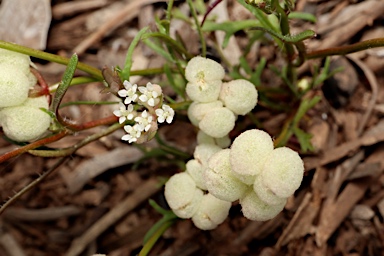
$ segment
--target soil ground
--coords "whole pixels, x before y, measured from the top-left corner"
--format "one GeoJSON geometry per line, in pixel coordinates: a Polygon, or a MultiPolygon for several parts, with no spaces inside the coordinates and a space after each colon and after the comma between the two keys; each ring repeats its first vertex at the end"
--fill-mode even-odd
{"type": "MultiPolygon", "coordinates": [[[[214,231],[202,231],[195,228],[190,220],[178,221],[166,231],[156,244],[149,255],[173,256],[202,255],[344,255],[384,255],[384,89],[384,47],[332,59],[333,68],[342,66],[344,70],[312,92],[323,98],[302,120],[301,127],[311,134],[315,152],[302,154],[305,164],[305,175],[301,188],[289,199],[284,211],[268,222],[252,222],[242,216],[240,207],[236,202],[231,209],[229,218],[214,231]]],[[[142,151],[121,141],[122,131],[118,131],[82,148],[43,181],[12,204],[0,217],[0,256],[88,255],[103,253],[113,256],[137,255],[141,248],[144,235],[161,217],[147,202],[152,199],[166,209],[161,180],[182,170],[178,163],[165,156],[151,158],[138,162],[143,156],[142,151]]],[[[15,8],[0,17],[1,39],[15,41],[21,44],[64,56],[77,52],[81,61],[97,67],[123,65],[126,51],[135,34],[144,26],[155,28],[155,17],[164,17],[167,4],[161,1],[139,0],[122,1],[112,0],[67,1],[53,0],[45,6],[46,1],[28,0],[31,5],[12,0],[15,8]],[[20,24],[37,27],[40,34],[29,37],[20,24]],[[33,2],[38,2],[38,7],[33,7],[33,2]]],[[[313,13],[318,19],[317,23],[292,21],[293,34],[309,28],[315,30],[318,37],[305,42],[309,50],[321,49],[355,43],[366,39],[384,37],[384,0],[357,0],[297,0],[296,10],[313,13]]],[[[0,202],[4,202],[55,164],[57,160],[24,154],[0,164],[0,202]]],[[[159,133],[165,142],[191,155],[196,142],[196,129],[187,122],[185,112],[180,111],[174,124],[161,126],[159,133]]],[[[272,110],[260,105],[251,113],[272,136],[277,137],[288,117],[286,113],[272,110]]],[[[62,113],[75,121],[84,122],[110,116],[113,106],[79,106],[66,107],[62,113]]],[[[100,93],[104,86],[99,82],[71,88],[63,101],[84,100],[111,100],[110,95],[100,93]]],[[[270,64],[281,65],[281,51],[275,46],[261,42],[245,58],[253,68],[262,56],[270,64]]],[[[134,52],[134,70],[162,66],[165,61],[141,44],[134,52]]],[[[234,1],[228,0],[218,5],[220,19],[239,20],[251,18],[250,12],[234,1]]],[[[184,39],[191,53],[199,55],[199,36],[183,23],[178,21],[170,26],[184,39]]],[[[33,59],[49,86],[59,81],[66,67],[33,59]]],[[[237,63],[246,42],[242,33],[238,33],[223,53],[231,64],[237,63]]],[[[102,128],[95,128],[55,142],[51,147],[67,147],[102,128]]],[[[281,82],[272,71],[266,70],[261,77],[264,86],[278,86],[281,82]]],[[[164,76],[158,75],[151,77],[134,77],[132,83],[145,84],[149,81],[163,84],[164,76]]],[[[308,76],[319,61],[310,61],[298,69],[301,77],[308,76]]],[[[230,134],[232,139],[244,129],[253,125],[248,118],[239,120],[243,125],[230,134]]],[[[0,138],[0,155],[17,147],[0,138]]],[[[189,15],[188,5],[182,1],[175,1],[180,11],[189,15]]],[[[290,148],[300,150],[297,139],[293,138],[287,143],[290,148]]],[[[211,33],[208,45],[221,38],[221,34],[211,33]]],[[[156,141],[144,145],[145,149],[157,148],[156,141]]],[[[165,87],[165,93],[174,94],[169,87],[165,87]]]]}

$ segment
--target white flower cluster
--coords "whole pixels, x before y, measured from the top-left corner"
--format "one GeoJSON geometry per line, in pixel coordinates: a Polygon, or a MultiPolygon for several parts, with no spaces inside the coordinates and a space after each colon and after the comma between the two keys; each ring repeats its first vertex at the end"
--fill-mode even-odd
{"type": "Polygon", "coordinates": [[[182,218],[192,218],[193,223],[199,228],[205,230],[214,229],[225,220],[228,215],[232,202],[239,200],[244,216],[251,220],[263,221],[274,218],[284,207],[288,197],[292,195],[301,183],[304,169],[302,160],[296,152],[286,147],[274,149],[272,138],[266,132],[255,129],[246,131],[237,137],[229,149],[230,141],[228,134],[232,129],[237,115],[244,115],[253,109],[257,102],[257,92],[254,85],[244,80],[237,80],[221,84],[221,80],[224,76],[224,70],[217,62],[200,57],[195,57],[188,64],[186,70],[186,77],[189,82],[186,89],[189,96],[193,101],[188,111],[191,122],[200,128],[197,138],[198,144],[194,153],[194,158],[186,163],[186,171],[172,176],[165,186],[165,196],[169,205],[176,215],[182,218]]]}
{"type": "Polygon", "coordinates": [[[30,58],[26,55],[10,51],[4,49],[0,49],[0,123],[6,136],[13,140],[21,142],[34,140],[41,136],[50,126],[50,116],[39,108],[48,109],[48,99],[44,96],[36,98],[28,98],[29,89],[35,85],[37,81],[35,77],[30,71],[30,58]]]}
{"type": "Polygon", "coordinates": [[[163,122],[171,123],[175,113],[171,107],[165,104],[162,104],[162,90],[159,85],[148,82],[146,86],[141,86],[133,85],[127,81],[123,82],[124,89],[118,90],[118,95],[122,98],[122,102],[119,103],[119,109],[113,111],[114,115],[118,117],[121,124],[127,121],[134,121],[135,125],[125,125],[124,129],[127,133],[122,138],[124,141],[140,143],[147,141],[152,138],[158,128],[156,123],[165,123],[163,122]],[[134,108],[135,103],[140,106],[142,106],[147,109],[139,112],[134,108]]]}

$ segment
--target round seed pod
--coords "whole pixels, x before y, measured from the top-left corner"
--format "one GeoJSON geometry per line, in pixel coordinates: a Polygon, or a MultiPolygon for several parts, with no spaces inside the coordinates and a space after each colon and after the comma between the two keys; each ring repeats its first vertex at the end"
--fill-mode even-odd
{"type": "Polygon", "coordinates": [[[30,86],[30,82],[26,74],[20,69],[13,65],[6,63],[1,63],[0,66],[0,108],[15,106],[21,105],[28,97],[29,88],[30,86]]]}
{"type": "Polygon", "coordinates": [[[236,117],[233,112],[223,106],[222,108],[217,108],[212,110],[207,113],[199,123],[199,128],[208,135],[215,138],[221,138],[229,134],[229,132],[233,129],[235,125],[236,117]]]}
{"type": "Polygon", "coordinates": [[[275,149],[271,152],[266,160],[261,177],[263,184],[271,190],[276,196],[281,197],[288,197],[292,195],[299,187],[302,181],[303,177],[304,170],[304,166],[303,162],[298,153],[286,147],[283,147],[275,149]]]}
{"type": "Polygon", "coordinates": [[[229,147],[231,143],[231,140],[228,135],[225,136],[221,138],[214,138],[208,135],[201,130],[199,130],[197,136],[197,143],[200,144],[206,143],[209,144],[214,144],[218,146],[223,149],[229,147]]]}
{"type": "Polygon", "coordinates": [[[205,230],[210,230],[214,229],[219,225],[224,222],[228,215],[230,207],[231,207],[231,203],[226,201],[220,200],[209,193],[204,195],[200,203],[200,205],[196,213],[193,215],[192,220],[195,226],[200,229],[205,230]]]}
{"type": "Polygon", "coordinates": [[[196,185],[194,181],[188,173],[184,172],[173,175],[167,182],[166,181],[164,194],[168,204],[173,211],[178,217],[183,218],[191,218],[196,211],[200,203],[203,196],[203,191],[196,187],[196,185]]]}
{"type": "Polygon", "coordinates": [[[203,175],[207,189],[214,196],[219,199],[230,202],[233,202],[237,200],[242,197],[248,188],[248,186],[243,183],[239,180],[232,174],[230,162],[229,157],[230,149],[223,149],[210,157],[208,163],[208,168],[204,169],[203,175]]]}
{"type": "Polygon", "coordinates": [[[193,160],[189,160],[186,164],[186,172],[192,177],[196,184],[196,186],[203,190],[207,190],[203,176],[204,167],[203,167],[201,163],[200,163],[195,159],[191,159],[193,160]]]}
{"type": "Polygon", "coordinates": [[[208,112],[212,110],[213,109],[223,107],[223,105],[221,101],[214,101],[205,103],[198,102],[194,102],[189,106],[187,114],[188,114],[188,117],[192,124],[198,127],[200,122],[206,114],[208,112]]]}
{"type": "Polygon", "coordinates": [[[244,216],[248,219],[255,221],[265,221],[273,218],[279,213],[283,210],[286,203],[286,200],[285,200],[279,204],[275,205],[271,205],[267,204],[260,199],[253,190],[249,190],[249,191],[244,197],[240,199],[240,203],[242,207],[242,211],[244,216]]]}
{"type": "Polygon", "coordinates": [[[208,159],[214,154],[222,149],[216,145],[212,144],[200,144],[196,146],[194,153],[194,157],[203,167],[204,168],[206,167],[208,163],[208,159]]]}
{"type": "Polygon", "coordinates": [[[242,79],[237,79],[239,80],[234,80],[223,84],[220,92],[219,99],[223,102],[225,107],[226,107],[238,115],[244,115],[248,113],[256,106],[258,94],[256,89],[254,85],[250,82],[246,80],[242,79]]]}
{"type": "Polygon", "coordinates": [[[0,64],[6,63],[7,64],[12,65],[14,69],[21,70],[26,76],[30,71],[30,65],[31,61],[29,56],[27,55],[12,51],[0,48],[0,64]]]}
{"type": "Polygon", "coordinates": [[[186,92],[190,99],[197,102],[210,102],[218,100],[222,84],[222,80],[215,80],[207,81],[203,80],[199,83],[195,82],[191,82],[187,83],[186,88],[186,92]]]}
{"type": "Polygon", "coordinates": [[[48,103],[46,97],[42,96],[37,98],[28,98],[22,105],[18,106],[4,108],[0,110],[0,123],[3,127],[4,132],[6,136],[15,141],[23,142],[28,141],[34,140],[38,138],[46,132],[50,125],[51,120],[50,116],[39,108],[48,108],[48,103]]]}
{"type": "Polygon", "coordinates": [[[257,175],[254,183],[253,186],[254,191],[261,200],[267,204],[272,205],[279,205],[287,200],[287,198],[284,198],[276,196],[262,181],[261,175],[257,175]]]}
{"type": "Polygon", "coordinates": [[[251,185],[255,182],[255,177],[261,173],[263,167],[265,162],[268,155],[273,149],[273,143],[271,138],[268,133],[257,129],[248,130],[239,135],[233,142],[231,147],[230,158],[232,169],[236,177],[237,177],[246,184],[251,185]]]}
{"type": "Polygon", "coordinates": [[[205,58],[200,56],[196,56],[189,61],[186,67],[185,72],[186,79],[190,82],[195,83],[201,82],[202,80],[207,81],[217,80],[221,80],[224,78],[225,72],[223,67],[218,63],[210,59],[205,58]]]}

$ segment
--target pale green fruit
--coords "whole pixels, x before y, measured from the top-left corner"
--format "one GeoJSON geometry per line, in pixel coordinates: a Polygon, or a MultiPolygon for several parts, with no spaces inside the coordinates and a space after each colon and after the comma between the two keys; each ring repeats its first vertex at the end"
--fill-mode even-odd
{"type": "Polygon", "coordinates": [[[193,102],[189,107],[187,112],[189,120],[190,120],[193,125],[198,126],[199,126],[199,123],[207,113],[213,109],[223,107],[223,103],[222,102],[217,100],[218,101],[214,101],[205,103],[197,102],[193,102]]]}
{"type": "Polygon", "coordinates": [[[189,61],[186,67],[185,72],[186,79],[190,82],[195,83],[200,83],[204,81],[223,80],[225,73],[224,68],[218,63],[210,59],[205,58],[200,56],[196,56],[189,61]]]}
{"type": "Polygon", "coordinates": [[[16,69],[21,70],[24,74],[28,74],[30,71],[30,66],[31,60],[30,62],[30,57],[27,55],[12,51],[0,48],[0,64],[6,63],[7,64],[12,65],[14,69],[16,69]]]}
{"type": "Polygon", "coordinates": [[[209,193],[204,195],[201,201],[198,209],[192,218],[194,225],[198,228],[202,230],[210,230],[214,229],[219,225],[224,222],[228,215],[230,207],[231,207],[231,203],[226,201],[220,200],[209,193]]]}
{"type": "Polygon", "coordinates": [[[27,75],[20,69],[8,63],[0,63],[0,108],[15,106],[20,105],[28,98],[28,94],[30,85],[30,81],[27,75]]]}
{"type": "Polygon", "coordinates": [[[42,96],[37,98],[28,98],[22,105],[18,106],[4,108],[0,110],[0,123],[6,136],[13,140],[21,142],[29,141],[37,139],[45,133],[49,127],[51,119],[49,115],[39,108],[48,109],[48,103],[46,97],[42,96]]]}
{"type": "Polygon", "coordinates": [[[274,218],[279,213],[283,210],[286,203],[286,199],[279,204],[274,205],[270,205],[262,201],[251,188],[244,197],[240,199],[240,203],[242,207],[242,211],[244,216],[248,219],[255,221],[265,221],[274,218]]]}
{"type": "Polygon", "coordinates": [[[217,80],[207,81],[203,80],[199,83],[195,82],[191,82],[187,83],[186,88],[186,92],[190,99],[197,102],[209,102],[216,101],[219,97],[220,92],[222,84],[222,80],[217,80]]]}
{"type": "Polygon", "coordinates": [[[235,114],[227,108],[223,107],[219,108],[216,108],[208,112],[199,123],[199,128],[208,135],[215,138],[221,138],[228,135],[230,131],[234,129],[236,118],[235,114]]]}
{"type": "Polygon", "coordinates": [[[219,99],[223,102],[225,107],[226,107],[238,115],[244,115],[248,113],[256,106],[258,94],[256,89],[254,85],[250,82],[246,80],[242,79],[237,79],[239,80],[234,80],[223,84],[221,88],[219,99]]]}

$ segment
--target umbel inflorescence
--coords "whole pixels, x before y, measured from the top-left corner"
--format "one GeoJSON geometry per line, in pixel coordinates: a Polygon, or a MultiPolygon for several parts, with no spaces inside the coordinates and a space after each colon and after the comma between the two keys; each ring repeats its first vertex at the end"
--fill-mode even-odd
{"type": "Polygon", "coordinates": [[[224,70],[221,65],[212,60],[201,57],[196,57],[190,60],[185,70],[185,75],[188,81],[186,92],[193,101],[188,110],[188,116],[191,123],[200,128],[197,139],[198,144],[194,152],[194,159],[187,162],[185,172],[176,174],[169,179],[165,186],[165,196],[169,205],[176,215],[181,218],[190,218],[197,227],[204,230],[214,229],[226,219],[233,202],[239,200],[244,216],[251,220],[263,221],[274,218],[284,207],[288,199],[301,184],[304,169],[302,160],[296,152],[286,147],[274,148],[272,139],[266,132],[256,129],[246,131],[239,135],[230,146],[229,132],[233,129],[238,115],[244,115],[250,112],[257,104],[257,91],[254,85],[248,81],[240,79],[222,83],[224,76],[224,70]]]}
{"type": "Polygon", "coordinates": [[[163,103],[163,96],[161,87],[159,85],[148,82],[146,86],[138,86],[127,81],[123,82],[124,89],[119,90],[117,94],[121,97],[122,102],[119,103],[119,109],[113,111],[115,116],[119,117],[119,123],[124,123],[127,121],[131,121],[131,123],[124,126],[126,133],[121,139],[130,143],[134,142],[137,143],[142,143],[151,139],[155,134],[158,128],[157,123],[172,122],[175,112],[170,106],[163,103]]]}

